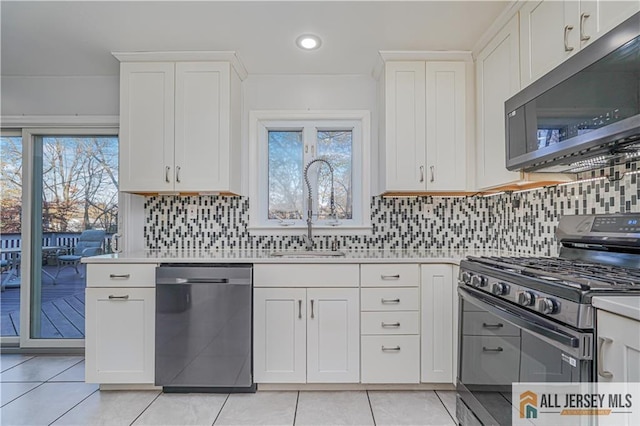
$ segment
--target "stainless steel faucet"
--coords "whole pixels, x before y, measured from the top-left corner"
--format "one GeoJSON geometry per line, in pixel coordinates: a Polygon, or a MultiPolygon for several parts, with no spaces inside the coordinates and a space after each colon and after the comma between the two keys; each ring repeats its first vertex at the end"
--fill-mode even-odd
{"type": "Polygon", "coordinates": [[[329,168],[331,176],[330,199],[330,207],[331,215],[334,220],[336,220],[334,190],[334,171],[332,165],[326,160],[322,158],[312,159],[309,163],[307,163],[304,169],[304,178],[307,188],[308,195],[307,210],[307,232],[305,244],[305,248],[308,252],[313,250],[312,230],[313,204],[311,186],[308,177],[308,173],[310,166],[317,162],[324,162],[329,168]]]}

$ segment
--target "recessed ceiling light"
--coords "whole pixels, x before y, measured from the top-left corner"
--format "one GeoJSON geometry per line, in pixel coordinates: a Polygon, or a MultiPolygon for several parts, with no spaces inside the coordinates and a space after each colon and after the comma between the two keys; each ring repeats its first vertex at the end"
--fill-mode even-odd
{"type": "Polygon", "coordinates": [[[305,34],[300,36],[296,40],[296,45],[304,50],[314,50],[319,48],[321,44],[321,41],[319,37],[314,35],[309,34],[305,34]]]}

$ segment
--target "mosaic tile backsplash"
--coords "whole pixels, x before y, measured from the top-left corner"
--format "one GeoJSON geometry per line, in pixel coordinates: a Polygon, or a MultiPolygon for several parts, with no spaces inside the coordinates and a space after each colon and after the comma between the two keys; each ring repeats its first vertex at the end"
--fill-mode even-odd
{"type": "MultiPolygon", "coordinates": [[[[339,236],[337,240],[341,249],[453,249],[498,249],[528,254],[556,256],[558,248],[554,234],[556,225],[561,215],[626,212],[640,212],[638,175],[632,173],[638,169],[639,162],[630,162],[618,166],[582,174],[582,182],[527,191],[507,193],[488,197],[475,196],[459,197],[372,197],[371,205],[372,235],[360,236],[339,236]],[[426,203],[433,204],[433,214],[428,217],[423,214],[426,203]],[[589,180],[604,176],[609,178],[589,180]]],[[[279,250],[303,247],[303,231],[297,236],[252,236],[247,229],[249,221],[249,197],[200,196],[196,197],[154,196],[145,200],[145,231],[146,247],[150,249],[271,249],[279,250]],[[198,204],[198,221],[187,220],[187,205],[198,204]]],[[[314,241],[316,248],[325,249],[330,247],[334,236],[315,236],[314,241]]]]}

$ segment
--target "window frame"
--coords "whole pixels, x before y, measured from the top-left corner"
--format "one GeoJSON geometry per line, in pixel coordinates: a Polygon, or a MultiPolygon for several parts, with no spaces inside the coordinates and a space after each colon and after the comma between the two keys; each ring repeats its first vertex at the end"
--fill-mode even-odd
{"type": "MultiPolygon", "coordinates": [[[[306,211],[301,219],[280,221],[268,218],[268,131],[273,130],[306,130],[303,134],[303,143],[314,145],[313,152],[303,153],[304,165],[313,158],[319,158],[315,155],[317,140],[317,132],[329,130],[352,130],[352,188],[353,192],[352,207],[352,219],[340,221],[340,225],[332,226],[323,221],[313,221],[314,235],[371,235],[370,202],[370,112],[365,110],[340,110],[338,111],[250,111],[249,191],[250,201],[249,231],[251,235],[299,235],[306,227],[306,211]]],[[[307,197],[305,188],[303,188],[305,201],[307,197]]]]}

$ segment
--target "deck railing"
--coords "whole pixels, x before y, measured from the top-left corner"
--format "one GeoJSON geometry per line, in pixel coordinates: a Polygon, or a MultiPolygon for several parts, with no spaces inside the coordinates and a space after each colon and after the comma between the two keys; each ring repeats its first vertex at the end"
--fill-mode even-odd
{"type": "MultiPolygon", "coordinates": [[[[75,247],[76,244],[80,235],[80,232],[48,232],[43,234],[42,245],[45,246],[75,247]]],[[[0,251],[4,251],[6,249],[17,249],[22,247],[22,238],[21,233],[6,233],[0,235],[0,251]]],[[[112,253],[111,242],[112,232],[105,235],[103,247],[104,249],[104,253],[112,253]]],[[[6,253],[2,253],[1,259],[6,260],[7,256],[6,253]]]]}

